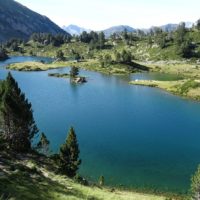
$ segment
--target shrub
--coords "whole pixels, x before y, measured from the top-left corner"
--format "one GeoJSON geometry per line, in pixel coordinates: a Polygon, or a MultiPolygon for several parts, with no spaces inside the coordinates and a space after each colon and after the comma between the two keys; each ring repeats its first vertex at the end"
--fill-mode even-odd
{"type": "Polygon", "coordinates": [[[196,80],[190,80],[186,82],[180,87],[180,93],[182,94],[187,93],[190,89],[200,87],[200,83],[195,81],[196,80]]]}

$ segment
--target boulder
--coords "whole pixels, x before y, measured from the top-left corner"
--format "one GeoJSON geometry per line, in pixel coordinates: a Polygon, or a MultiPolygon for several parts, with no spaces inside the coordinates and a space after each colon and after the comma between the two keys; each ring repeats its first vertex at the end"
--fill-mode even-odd
{"type": "Polygon", "coordinates": [[[85,77],[78,77],[74,79],[74,82],[77,83],[83,83],[87,82],[85,77]]]}

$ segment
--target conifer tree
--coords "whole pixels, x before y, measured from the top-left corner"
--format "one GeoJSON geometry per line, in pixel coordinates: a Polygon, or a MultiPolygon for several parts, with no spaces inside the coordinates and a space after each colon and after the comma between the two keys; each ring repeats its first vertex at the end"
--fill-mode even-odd
{"type": "Polygon", "coordinates": [[[63,60],[61,61],[65,60],[64,53],[60,50],[56,52],[56,58],[59,60],[63,60]]]}
{"type": "Polygon", "coordinates": [[[25,152],[31,149],[31,142],[33,138],[38,131],[37,127],[34,120],[32,108],[31,103],[25,98],[25,94],[21,92],[20,88],[15,80],[12,76],[10,72],[9,72],[7,77],[5,81],[1,84],[0,93],[0,104],[1,130],[4,141],[6,141],[8,148],[19,152],[25,152]]]}
{"type": "Polygon", "coordinates": [[[101,49],[103,49],[105,45],[105,36],[104,32],[100,32],[98,36],[98,41],[100,50],[101,49]]]}
{"type": "Polygon", "coordinates": [[[79,69],[77,67],[73,66],[72,65],[70,72],[70,77],[72,78],[76,78],[77,77],[79,73],[79,69]]]}
{"type": "Polygon", "coordinates": [[[175,40],[178,46],[182,44],[184,42],[186,33],[186,27],[184,22],[183,22],[181,23],[180,23],[176,31],[176,35],[175,40]]]}
{"type": "Polygon", "coordinates": [[[70,177],[74,177],[75,176],[80,164],[81,164],[81,159],[80,161],[79,156],[80,150],[79,152],[79,147],[74,129],[71,127],[65,143],[61,146],[59,156],[59,163],[60,171],[70,177]]]}
{"type": "Polygon", "coordinates": [[[99,179],[99,185],[102,186],[104,185],[105,181],[105,180],[104,176],[100,176],[99,179]]]}
{"type": "Polygon", "coordinates": [[[126,64],[131,63],[132,59],[132,57],[131,53],[126,51],[127,50],[123,50],[121,54],[121,59],[122,63],[128,63],[126,64]]]}
{"type": "Polygon", "coordinates": [[[198,168],[194,175],[193,176],[191,180],[192,181],[191,186],[191,199],[194,200],[199,200],[200,198],[200,166],[198,166],[198,168]]]}
{"type": "Polygon", "coordinates": [[[48,154],[49,152],[49,146],[50,142],[49,141],[44,133],[42,133],[40,139],[40,140],[37,145],[37,150],[43,154],[48,154]]]}
{"type": "Polygon", "coordinates": [[[200,19],[198,19],[196,23],[196,27],[199,31],[200,29],[200,19]]]}

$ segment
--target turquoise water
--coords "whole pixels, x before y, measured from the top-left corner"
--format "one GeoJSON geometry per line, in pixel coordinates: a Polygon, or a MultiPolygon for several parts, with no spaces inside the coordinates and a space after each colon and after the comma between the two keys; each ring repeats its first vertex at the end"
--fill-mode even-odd
{"type": "MultiPolygon", "coordinates": [[[[151,74],[134,74],[133,76],[121,77],[103,75],[98,73],[87,71],[81,71],[81,75],[88,76],[88,83],[81,85],[71,85],[69,80],[48,77],[49,71],[43,72],[16,72],[11,72],[18,82],[21,88],[32,103],[37,124],[40,130],[45,132],[50,140],[52,149],[56,151],[60,144],[64,142],[68,129],[72,124],[75,128],[80,145],[82,162],[80,173],[88,178],[92,180],[97,180],[100,175],[104,175],[106,184],[118,186],[121,185],[132,188],[139,187],[153,188],[155,187],[161,191],[185,191],[189,188],[191,174],[195,171],[200,161],[200,103],[183,99],[165,92],[159,89],[129,85],[128,81],[134,79],[147,79],[151,79],[151,74]]],[[[0,78],[4,79],[8,71],[2,67],[6,64],[1,61],[0,78]]],[[[33,57],[25,58],[20,57],[11,59],[14,63],[16,58],[19,61],[37,59],[33,57]]],[[[50,72],[58,72],[63,73],[68,72],[69,68],[52,70],[50,72]]]]}

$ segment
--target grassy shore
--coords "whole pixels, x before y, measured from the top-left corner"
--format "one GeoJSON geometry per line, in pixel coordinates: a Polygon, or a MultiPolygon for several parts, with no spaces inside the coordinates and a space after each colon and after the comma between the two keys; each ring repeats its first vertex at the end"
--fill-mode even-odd
{"type": "Polygon", "coordinates": [[[7,69],[21,71],[43,71],[57,68],[64,67],[68,67],[73,66],[81,68],[87,70],[95,71],[106,74],[112,74],[117,75],[130,74],[130,70],[125,66],[114,64],[116,65],[109,65],[105,67],[101,67],[99,62],[97,60],[91,59],[90,60],[86,60],[81,62],[69,61],[64,61],[54,62],[50,64],[46,64],[39,62],[29,62],[17,63],[11,64],[7,66],[7,69]]]}
{"type": "Polygon", "coordinates": [[[11,70],[22,71],[44,71],[52,69],[61,68],[59,67],[64,67],[66,66],[65,63],[60,63],[62,62],[57,63],[45,64],[46,63],[36,62],[24,62],[22,63],[16,63],[8,65],[6,68],[11,70]]]}
{"type": "Polygon", "coordinates": [[[160,61],[156,62],[152,61],[146,62],[138,62],[142,65],[143,65],[147,66],[150,70],[150,71],[163,73],[168,74],[174,74],[179,75],[183,77],[189,78],[200,79],[200,64],[195,63],[187,61],[188,60],[178,61],[174,61],[171,60],[167,61],[160,61]]]}
{"type": "Polygon", "coordinates": [[[156,87],[167,91],[177,95],[192,99],[196,100],[200,100],[200,82],[199,80],[183,79],[185,80],[171,81],[165,81],[147,80],[141,80],[131,81],[130,84],[137,85],[153,87],[156,87]]]}
{"type": "Polygon", "coordinates": [[[111,189],[92,185],[86,186],[80,184],[73,180],[61,175],[56,174],[56,167],[53,161],[48,158],[36,155],[31,154],[17,155],[9,155],[2,152],[0,154],[1,163],[0,161],[0,199],[10,199],[21,200],[25,199],[28,200],[37,199],[44,200],[48,199],[65,200],[77,200],[81,199],[94,200],[156,200],[164,200],[167,198],[163,196],[152,195],[119,190],[117,189],[111,189]]]}
{"type": "MultiPolygon", "coordinates": [[[[166,62],[162,62],[150,63],[139,63],[140,66],[144,66],[146,65],[149,70],[153,72],[156,72],[168,74],[175,74],[182,77],[184,80],[170,81],[145,80],[137,81],[132,81],[129,83],[136,85],[140,85],[160,88],[177,95],[196,100],[200,100],[200,85],[198,84],[200,81],[200,65],[182,62],[166,62]]],[[[39,62],[28,62],[11,64],[6,67],[11,70],[26,71],[43,71],[62,67],[75,66],[87,70],[95,71],[106,74],[117,75],[123,75],[130,74],[129,69],[124,66],[118,65],[112,65],[104,67],[101,67],[99,62],[95,59],[91,59],[84,61],[80,62],[70,61],[63,61],[55,62],[50,64],[46,64],[39,62]]]]}
{"type": "Polygon", "coordinates": [[[157,72],[165,74],[174,74],[183,78],[183,80],[171,81],[146,80],[132,81],[130,83],[135,85],[139,85],[160,88],[177,95],[196,100],[200,101],[200,64],[192,63],[188,61],[160,61],[158,62],[142,62],[139,64],[145,65],[153,72],[157,72]]]}

